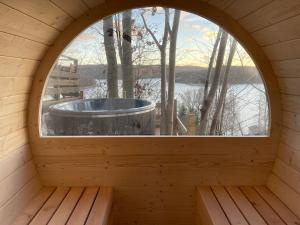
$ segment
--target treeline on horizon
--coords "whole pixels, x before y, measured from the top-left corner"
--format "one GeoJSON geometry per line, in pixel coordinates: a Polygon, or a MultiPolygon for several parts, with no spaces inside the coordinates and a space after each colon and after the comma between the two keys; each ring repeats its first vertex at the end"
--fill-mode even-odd
{"type": "MultiPolygon", "coordinates": [[[[206,78],[207,72],[207,68],[203,67],[193,66],[176,66],[176,83],[193,84],[204,84],[206,78]]],[[[250,66],[232,66],[230,70],[229,79],[229,84],[248,84],[252,83],[257,84],[261,83],[262,81],[256,67],[250,66]]],[[[87,65],[79,65],[80,82],[81,86],[90,86],[94,85],[94,80],[99,79],[106,79],[106,65],[100,64],[91,64],[87,65]]],[[[160,78],[160,65],[150,65],[148,66],[134,66],[135,79],[160,78]]],[[[119,64],[118,69],[118,79],[122,80],[121,68],[119,64]]],[[[222,67],[225,69],[225,66],[222,67]]]]}

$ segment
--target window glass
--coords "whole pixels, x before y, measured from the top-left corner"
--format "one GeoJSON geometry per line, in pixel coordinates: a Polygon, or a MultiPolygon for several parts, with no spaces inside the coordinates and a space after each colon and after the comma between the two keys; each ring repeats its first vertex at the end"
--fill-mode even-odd
{"type": "Polygon", "coordinates": [[[253,61],[244,48],[229,34],[217,25],[195,14],[170,8],[150,7],[124,11],[105,18],[89,27],[76,37],[61,54],[50,71],[42,99],[41,134],[45,136],[128,135],[203,135],[236,136],[269,135],[269,113],[267,95],[261,76],[253,61]]]}

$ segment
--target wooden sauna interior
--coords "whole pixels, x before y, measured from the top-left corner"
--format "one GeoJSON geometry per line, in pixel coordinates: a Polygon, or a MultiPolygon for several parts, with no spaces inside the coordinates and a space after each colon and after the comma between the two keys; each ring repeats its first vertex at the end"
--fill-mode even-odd
{"type": "Polygon", "coordinates": [[[86,224],[151,225],[238,224],[300,224],[300,37],[300,0],[122,0],[0,0],[0,224],[86,224]],[[48,73],[55,59],[76,35],[91,24],[108,15],[127,9],[154,5],[172,7],[192,12],[207,18],[223,27],[243,44],[255,61],[263,76],[269,97],[271,124],[270,136],[266,137],[75,137],[43,138],[39,136],[39,112],[41,96],[48,73]],[[60,220],[59,215],[68,214],[68,220],[60,220]],[[72,196],[78,200],[65,203],[72,196]],[[83,208],[90,203],[90,209],[83,208]]]}

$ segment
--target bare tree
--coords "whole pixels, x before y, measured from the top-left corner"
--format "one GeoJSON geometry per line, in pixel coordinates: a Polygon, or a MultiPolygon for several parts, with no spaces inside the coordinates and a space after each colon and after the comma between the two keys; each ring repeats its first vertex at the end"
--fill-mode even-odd
{"type": "Polygon", "coordinates": [[[132,11],[128,10],[122,13],[123,34],[122,36],[123,40],[122,47],[123,54],[122,52],[123,62],[122,67],[123,83],[123,87],[124,97],[129,98],[133,98],[134,96],[133,83],[134,83],[133,76],[132,53],[131,41],[132,39],[132,11]]]}
{"type": "Polygon", "coordinates": [[[224,108],[225,101],[227,92],[228,78],[231,67],[232,62],[234,55],[236,51],[237,41],[234,39],[230,48],[230,50],[226,66],[226,71],[225,69],[224,77],[222,82],[222,86],[220,94],[216,104],[216,109],[215,109],[212,121],[210,128],[210,135],[214,135],[216,134],[217,122],[219,121],[221,113],[222,108],[224,108]]]}
{"type": "Polygon", "coordinates": [[[207,96],[209,83],[212,71],[214,64],[217,51],[220,41],[221,35],[223,31],[219,26],[219,29],[215,43],[213,49],[210,59],[208,69],[206,78],[204,88],[203,102],[207,96]]]}
{"type": "Polygon", "coordinates": [[[126,98],[134,98],[134,82],[133,71],[132,48],[131,44],[132,40],[132,10],[129,10],[125,11],[121,14],[115,14],[114,17],[114,22],[116,30],[117,43],[119,56],[121,64],[123,84],[123,97],[126,98]],[[121,20],[120,15],[122,15],[122,23],[121,20]]]}
{"type": "Polygon", "coordinates": [[[220,45],[217,58],[216,63],[214,74],[214,75],[211,86],[206,98],[204,100],[202,104],[200,120],[200,126],[199,131],[201,136],[206,134],[207,125],[208,121],[208,117],[210,110],[211,107],[214,101],[215,96],[217,92],[218,87],[221,74],[221,69],[222,69],[225,52],[226,46],[227,45],[228,33],[224,31],[223,31],[221,36],[220,45]]]}
{"type": "Polygon", "coordinates": [[[169,18],[170,12],[169,14],[169,9],[165,8],[164,7],[165,17],[164,26],[164,30],[162,39],[162,43],[160,43],[156,37],[153,32],[148,26],[146,20],[144,16],[144,11],[141,15],[144,25],[145,28],[152,38],[160,52],[160,57],[161,77],[161,113],[160,130],[160,134],[162,135],[166,134],[166,82],[166,50],[168,38],[169,30],[170,30],[169,23],[169,18]]]}
{"type": "Polygon", "coordinates": [[[118,98],[118,72],[117,63],[116,52],[114,44],[114,35],[113,22],[113,18],[114,17],[111,16],[104,18],[103,23],[104,39],[104,43],[107,62],[107,77],[108,93],[108,97],[111,98],[118,98]]]}
{"type": "Polygon", "coordinates": [[[170,34],[170,41],[169,62],[169,72],[168,93],[168,97],[167,112],[166,116],[167,120],[167,134],[171,135],[173,131],[173,125],[174,121],[173,120],[174,116],[173,115],[174,107],[174,103],[175,83],[175,73],[176,59],[177,39],[179,25],[180,15],[180,10],[175,10],[172,28],[172,30],[169,30],[170,34]]]}

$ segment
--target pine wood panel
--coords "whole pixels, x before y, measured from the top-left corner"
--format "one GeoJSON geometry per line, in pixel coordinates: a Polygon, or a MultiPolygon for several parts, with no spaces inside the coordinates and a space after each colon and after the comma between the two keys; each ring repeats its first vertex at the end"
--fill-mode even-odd
{"type": "Polygon", "coordinates": [[[54,225],[63,225],[67,224],[76,225],[82,225],[86,224],[91,225],[108,225],[111,212],[111,208],[113,200],[113,192],[111,187],[101,187],[99,191],[99,187],[70,187],[72,188],[64,187],[44,187],[30,202],[18,216],[12,225],[35,225],[33,224],[41,225],[45,224],[54,225]]]}
{"type": "Polygon", "coordinates": [[[26,125],[26,115],[27,117],[26,111],[23,111],[19,112],[3,116],[0,116],[0,135],[1,137],[20,129],[25,127],[26,125]]]}
{"type": "Polygon", "coordinates": [[[282,136],[281,141],[285,144],[292,147],[293,148],[298,151],[300,151],[300,147],[299,142],[300,133],[295,131],[296,130],[287,129],[289,128],[284,128],[282,131],[282,136]]]}
{"type": "Polygon", "coordinates": [[[69,191],[70,189],[66,187],[58,187],[39,211],[31,221],[29,224],[30,225],[47,225],[50,220],[55,212],[58,208],[61,203],[62,202],[69,191]]]}
{"type": "Polygon", "coordinates": [[[287,207],[295,213],[298,218],[300,217],[300,210],[299,205],[300,199],[300,195],[291,188],[285,183],[276,176],[275,175],[271,175],[269,178],[267,187],[280,199],[285,203],[287,207]]]}
{"type": "Polygon", "coordinates": [[[297,59],[300,57],[299,50],[299,46],[300,40],[298,39],[294,39],[296,40],[292,40],[276,44],[269,46],[267,46],[263,48],[269,59],[274,61],[276,60],[277,61],[288,60],[297,59]]]}
{"type": "Polygon", "coordinates": [[[273,68],[276,73],[277,76],[280,77],[290,77],[295,78],[300,76],[300,59],[289,59],[291,60],[277,61],[273,61],[272,64],[273,68]]]}
{"type": "Polygon", "coordinates": [[[292,95],[288,95],[284,94],[282,96],[282,102],[284,110],[286,111],[295,113],[300,114],[300,100],[299,96],[292,95]]]}
{"type": "Polygon", "coordinates": [[[15,150],[5,157],[0,157],[0,181],[1,181],[10,175],[15,171],[23,166],[27,163],[32,159],[32,155],[28,145],[25,145],[15,150]]]}
{"type": "Polygon", "coordinates": [[[88,8],[86,4],[84,4],[82,0],[63,0],[65,1],[57,0],[51,0],[51,2],[52,2],[60,8],[62,9],[74,18],[76,18],[80,17],[80,16],[88,11],[88,8]]]}
{"type": "Polygon", "coordinates": [[[27,38],[35,41],[43,43],[48,45],[51,44],[59,33],[57,30],[19,11],[9,7],[6,5],[0,3],[0,31],[4,31],[4,32],[27,38]]]}
{"type": "Polygon", "coordinates": [[[4,97],[0,97],[0,116],[8,115],[13,113],[20,112],[26,110],[28,98],[29,98],[29,95],[25,93],[26,94],[14,95],[4,97]]]}
{"type": "Polygon", "coordinates": [[[38,60],[42,58],[48,47],[46,45],[27,39],[17,36],[6,33],[0,32],[0,55],[5,56],[21,58],[36,60],[38,60]]]}
{"type": "Polygon", "coordinates": [[[224,10],[235,19],[240,19],[245,16],[246,16],[251,13],[256,11],[258,9],[272,2],[272,0],[250,0],[252,1],[246,0],[240,0],[236,1],[224,10]]]}
{"type": "Polygon", "coordinates": [[[141,187],[131,186],[120,186],[114,190],[114,207],[117,214],[120,211],[144,211],[149,209],[150,207],[152,211],[159,211],[166,210],[179,211],[184,208],[191,211],[195,208],[195,201],[196,197],[194,192],[195,186],[146,186],[141,187]]]}
{"type": "Polygon", "coordinates": [[[89,215],[89,213],[92,207],[98,192],[98,188],[96,187],[88,187],[90,188],[86,188],[81,198],[75,208],[70,218],[67,223],[67,225],[80,225],[85,224],[85,222],[87,219],[89,215]]]}
{"type": "Polygon", "coordinates": [[[233,200],[232,200],[230,196],[224,188],[224,187],[217,186],[213,186],[212,189],[220,205],[226,214],[227,219],[229,220],[230,224],[248,225],[248,223],[241,212],[240,211],[237,207],[233,200]]]}
{"type": "Polygon", "coordinates": [[[110,212],[112,207],[113,197],[113,192],[112,188],[106,187],[100,187],[100,190],[99,190],[96,198],[85,224],[88,225],[107,224],[108,224],[110,212]]]}
{"type": "Polygon", "coordinates": [[[284,0],[286,1],[279,0],[275,0],[261,8],[260,8],[247,16],[240,20],[241,24],[249,31],[251,32],[259,30],[271,25],[277,23],[286,19],[290,17],[295,16],[300,13],[299,1],[295,0],[284,0]]]}
{"type": "Polygon", "coordinates": [[[234,225],[240,224],[267,225],[267,224],[272,225],[278,224],[285,225],[294,225],[300,223],[300,219],[274,194],[265,186],[245,186],[241,187],[235,186],[226,187],[220,186],[211,187],[205,186],[207,187],[198,187],[198,194],[199,202],[197,212],[200,217],[200,224],[212,224],[217,225],[228,222],[234,225]],[[226,215],[221,219],[220,214],[222,215],[222,211],[226,215]]]}
{"type": "Polygon", "coordinates": [[[279,148],[278,155],[278,159],[282,160],[284,162],[292,168],[300,172],[300,151],[297,150],[286,144],[282,143],[280,143],[279,148]]]}
{"type": "Polygon", "coordinates": [[[298,25],[300,21],[300,16],[296,16],[291,18],[275,24],[267,27],[265,29],[257,31],[252,34],[261,46],[270,45],[290,40],[297,39],[300,37],[300,30],[298,25]]]}
{"type": "Polygon", "coordinates": [[[41,184],[38,178],[36,177],[35,177],[31,180],[17,193],[4,205],[0,207],[0,217],[1,223],[6,224],[10,224],[14,221],[17,216],[23,209],[27,205],[30,200],[34,198],[35,195],[39,192],[41,188],[41,184]]]}
{"type": "Polygon", "coordinates": [[[65,225],[70,217],[84,190],[84,189],[85,188],[82,187],[72,188],[71,189],[65,198],[62,203],[57,210],[47,225],[65,225]]]}
{"type": "Polygon", "coordinates": [[[272,208],[280,217],[286,224],[291,225],[300,223],[300,219],[289,209],[288,209],[286,205],[281,201],[267,188],[263,186],[258,186],[260,187],[255,187],[255,189],[261,196],[272,208]]]}
{"type": "Polygon", "coordinates": [[[246,197],[241,191],[238,187],[231,186],[227,186],[226,189],[231,197],[238,207],[249,223],[249,224],[262,225],[267,225],[267,224],[262,217],[256,210],[246,197]]]}
{"type": "Polygon", "coordinates": [[[86,3],[89,8],[93,8],[105,2],[105,0],[81,0],[86,3]]]}
{"type": "Polygon", "coordinates": [[[28,137],[26,128],[22,128],[7,135],[0,137],[0,153],[1,155],[5,155],[27,144],[28,142],[28,137]]]}
{"type": "Polygon", "coordinates": [[[1,2],[28,15],[41,21],[59,30],[63,30],[72,20],[73,19],[69,16],[62,10],[49,1],[47,0],[42,1],[38,0],[23,1],[17,0],[1,0],[1,2]]]}
{"type": "Polygon", "coordinates": [[[279,78],[278,81],[279,81],[279,85],[281,89],[281,93],[286,94],[295,95],[300,96],[300,91],[299,87],[300,83],[300,79],[298,78],[279,78]]]}
{"type": "Polygon", "coordinates": [[[11,57],[0,56],[0,77],[33,77],[34,73],[38,66],[39,62],[40,61],[23,59],[11,57]]]}
{"type": "Polygon", "coordinates": [[[10,198],[14,195],[30,180],[34,177],[35,177],[37,173],[35,169],[35,167],[33,161],[30,161],[22,167],[18,169],[12,174],[0,182],[0,207],[4,205],[5,205],[5,203],[9,201],[10,198]]]}
{"type": "Polygon", "coordinates": [[[244,194],[252,204],[255,208],[260,214],[268,224],[277,225],[283,225],[285,224],[279,216],[273,210],[270,205],[267,204],[255,190],[253,187],[241,187],[241,189],[244,194]]]}
{"type": "Polygon", "coordinates": [[[195,216],[192,212],[188,212],[184,209],[182,209],[178,211],[171,210],[155,211],[150,210],[148,211],[134,211],[118,212],[118,214],[114,214],[113,223],[115,225],[133,224],[142,225],[165,224],[176,224],[180,225],[195,224],[195,216]]]}
{"type": "Polygon", "coordinates": [[[198,187],[197,192],[198,195],[197,200],[197,213],[199,213],[201,224],[206,225],[228,225],[230,224],[227,219],[227,218],[218,202],[213,193],[209,187],[198,187]]]}
{"type": "Polygon", "coordinates": [[[300,130],[300,114],[284,111],[283,112],[283,120],[282,122],[284,126],[293,130],[296,132],[299,132],[300,130]]]}
{"type": "Polygon", "coordinates": [[[292,188],[300,195],[300,172],[297,171],[290,167],[279,159],[278,158],[275,162],[273,169],[273,173],[286,183],[292,188]]]}
{"type": "Polygon", "coordinates": [[[36,197],[35,197],[31,200],[29,205],[25,207],[25,209],[19,214],[17,218],[13,223],[13,225],[28,225],[31,221],[36,215],[43,206],[45,203],[51,196],[55,190],[55,188],[53,187],[44,187],[37,195],[36,197]]]}
{"type": "Polygon", "coordinates": [[[229,6],[235,2],[235,0],[208,0],[209,4],[210,4],[217,7],[217,8],[221,9],[225,9],[229,7],[229,6]]]}
{"type": "Polygon", "coordinates": [[[17,78],[5,77],[0,77],[0,87],[3,92],[0,92],[0,98],[2,97],[18,95],[31,93],[30,92],[30,90],[32,82],[32,78],[28,77],[17,78]]]}

